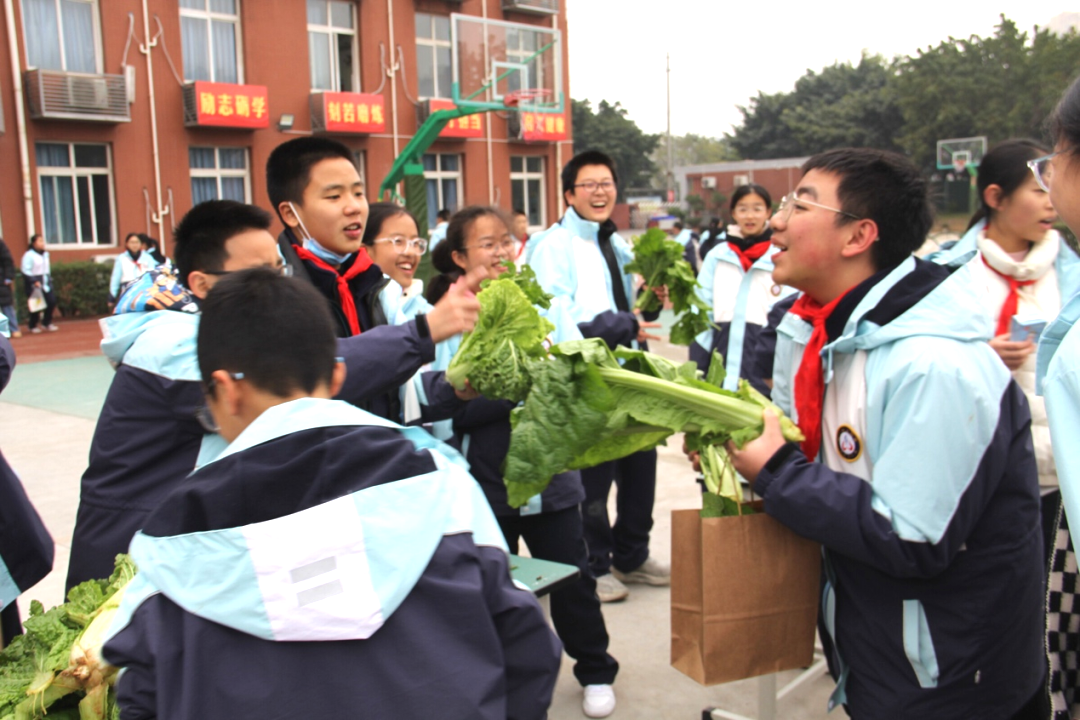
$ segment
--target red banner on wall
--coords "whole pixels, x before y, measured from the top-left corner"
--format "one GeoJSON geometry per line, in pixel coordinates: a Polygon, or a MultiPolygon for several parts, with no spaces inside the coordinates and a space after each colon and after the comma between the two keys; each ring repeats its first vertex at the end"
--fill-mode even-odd
{"type": "MultiPolygon", "coordinates": [[[[450,120],[438,136],[442,138],[480,138],[484,136],[483,114],[473,114],[450,120]]],[[[455,105],[451,100],[431,99],[428,101],[430,111],[454,109],[455,105]]]]}
{"type": "Polygon", "coordinates": [[[384,97],[380,94],[373,94],[338,92],[323,92],[322,96],[323,100],[323,115],[326,133],[348,133],[365,134],[382,132],[386,129],[384,97]]]}
{"type": "Polygon", "coordinates": [[[268,91],[266,86],[254,85],[241,85],[200,81],[194,81],[194,95],[197,124],[201,126],[228,127],[256,129],[269,127],[268,91]]]}
{"type": "Polygon", "coordinates": [[[521,138],[528,141],[559,141],[568,139],[565,115],[548,113],[522,112],[521,117],[521,138]]]}

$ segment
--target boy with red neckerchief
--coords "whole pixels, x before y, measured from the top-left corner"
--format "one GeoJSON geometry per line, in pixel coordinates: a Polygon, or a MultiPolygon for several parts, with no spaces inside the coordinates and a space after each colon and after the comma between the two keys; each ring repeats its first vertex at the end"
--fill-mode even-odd
{"type": "Polygon", "coordinates": [[[804,292],[778,327],[773,399],[802,427],[807,440],[800,446],[785,443],[774,415],[767,414],[763,436],[731,452],[735,467],[764,499],[766,512],[799,534],[823,544],[824,566],[820,630],[836,688],[829,707],[842,703],[853,718],[943,720],[956,717],[1037,718],[1045,665],[1042,643],[1043,582],[1037,472],[1030,439],[1030,414],[1022,392],[986,342],[994,332],[975,292],[968,265],[942,267],[912,257],[932,224],[926,182],[909,160],[892,153],[868,149],[840,149],[811,157],[795,192],[785,198],[772,221],[774,280],[804,292]]]}

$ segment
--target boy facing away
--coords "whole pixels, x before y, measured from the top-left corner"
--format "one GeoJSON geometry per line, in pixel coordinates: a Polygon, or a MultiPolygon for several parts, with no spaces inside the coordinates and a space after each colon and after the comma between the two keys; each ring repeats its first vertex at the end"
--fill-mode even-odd
{"type": "Polygon", "coordinates": [[[843,702],[852,718],[942,720],[965,717],[1034,718],[1045,667],[1042,643],[1043,568],[1036,466],[1030,436],[1030,415],[1024,395],[986,342],[993,332],[974,287],[970,266],[943,267],[911,257],[929,231],[931,216],[925,180],[907,158],[872,149],[841,149],[811,157],[795,192],[785,198],[773,219],[774,281],[804,291],[778,327],[773,400],[797,421],[808,439],[800,446],[785,443],[775,416],[767,412],[764,435],[733,452],[734,466],[763,498],[766,512],[799,534],[824,545],[824,590],[819,626],[836,687],[830,706],[843,702]]]}
{"type": "Polygon", "coordinates": [[[230,446],[198,471],[153,514],[130,548],[140,571],[126,593],[103,656],[124,670],[116,688],[124,720],[257,717],[544,718],[552,695],[561,649],[532,595],[512,584],[505,542],[483,495],[457,454],[418,428],[403,428],[343,402],[331,400],[344,380],[345,366],[335,358],[334,328],[323,298],[310,285],[263,270],[247,270],[222,279],[204,303],[197,344],[207,408],[230,446]],[[283,333],[293,340],[285,345],[275,340],[283,333]]]}

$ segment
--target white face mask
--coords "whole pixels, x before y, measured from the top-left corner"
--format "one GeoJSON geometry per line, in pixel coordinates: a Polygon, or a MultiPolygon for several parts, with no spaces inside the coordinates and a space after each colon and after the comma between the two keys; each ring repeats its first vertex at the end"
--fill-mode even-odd
{"type": "Polygon", "coordinates": [[[289,206],[298,222],[299,227],[303,234],[302,243],[305,248],[324,261],[340,265],[352,255],[352,253],[341,255],[334,252],[320,245],[311,235],[308,231],[294,205],[288,201],[289,206]]]}

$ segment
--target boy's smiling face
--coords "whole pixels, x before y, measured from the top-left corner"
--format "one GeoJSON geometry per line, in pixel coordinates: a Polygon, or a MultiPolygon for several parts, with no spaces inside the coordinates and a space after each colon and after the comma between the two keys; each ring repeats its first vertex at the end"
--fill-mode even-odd
{"type": "MultiPolygon", "coordinates": [[[[836,213],[813,205],[801,204],[796,200],[795,206],[786,221],[777,214],[770,222],[773,230],[772,243],[781,250],[771,257],[774,264],[773,278],[776,283],[789,286],[803,291],[820,301],[824,286],[828,286],[843,260],[845,244],[852,234],[851,223],[837,223],[844,218],[836,213]]],[[[840,179],[838,175],[811,169],[801,180],[794,194],[800,198],[832,208],[841,208],[838,194],[840,179]]]]}
{"type": "Polygon", "coordinates": [[[298,208],[304,227],[321,246],[340,255],[355,253],[360,248],[369,209],[362,182],[355,166],[346,158],[336,157],[323,160],[312,166],[308,183],[298,208]]]}

